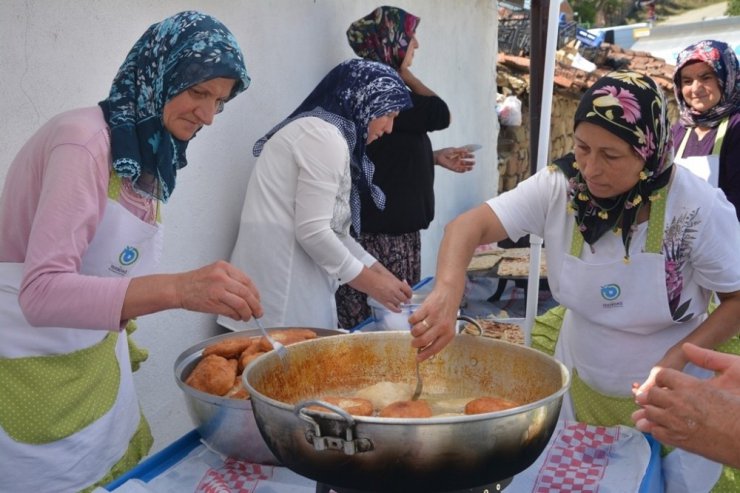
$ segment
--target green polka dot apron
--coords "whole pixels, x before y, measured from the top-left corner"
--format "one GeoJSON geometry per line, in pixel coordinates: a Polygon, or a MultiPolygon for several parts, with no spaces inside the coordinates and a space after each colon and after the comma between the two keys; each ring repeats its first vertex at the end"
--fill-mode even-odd
{"type": "MultiPolygon", "coordinates": [[[[121,473],[134,465],[147,454],[152,442],[151,433],[141,413],[134,387],[127,333],[59,327],[35,327],[28,324],[18,304],[18,292],[23,276],[23,263],[0,263],[0,365],[0,449],[2,457],[15,459],[0,461],[0,491],[80,491],[116,472],[121,473]]],[[[120,180],[113,174],[109,187],[109,199],[101,222],[81,262],[81,273],[92,276],[136,276],[153,272],[161,255],[162,227],[142,221],[125,209],[117,200],[120,193],[120,180]]]]}
{"type": "MultiPolygon", "coordinates": [[[[603,426],[634,425],[629,415],[637,408],[631,393],[631,383],[644,381],[652,367],[664,353],[706,319],[706,315],[683,322],[675,322],[670,312],[665,277],[665,259],[661,252],[662,247],[667,189],[660,190],[660,198],[652,203],[649,221],[638,226],[636,237],[643,239],[644,249],[637,251],[639,243],[634,240],[629,263],[625,262],[617,251],[613,262],[593,261],[590,255],[584,255],[584,240],[579,231],[574,227],[570,254],[564,257],[558,299],[563,304],[537,319],[532,335],[532,346],[552,354],[570,369],[573,377],[571,387],[563,402],[562,418],[603,426]]],[[[677,448],[664,459],[663,468],[668,484],[683,485],[690,491],[710,491],[720,475],[721,465],[677,448]]],[[[711,376],[709,371],[689,365],[685,371],[704,378],[711,376]]],[[[706,308],[709,297],[694,303],[706,308]]]]}
{"type": "Polygon", "coordinates": [[[675,163],[682,165],[714,186],[718,187],[719,169],[719,156],[724,137],[725,137],[729,122],[729,118],[725,118],[720,123],[718,127],[712,152],[709,156],[700,156],[682,157],[686,145],[692,132],[692,129],[687,129],[676,153],[675,163]]]}

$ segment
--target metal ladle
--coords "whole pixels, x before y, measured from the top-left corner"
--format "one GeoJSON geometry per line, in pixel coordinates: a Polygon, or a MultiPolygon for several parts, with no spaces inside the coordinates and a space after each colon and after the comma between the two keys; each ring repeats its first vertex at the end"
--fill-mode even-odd
{"type": "MultiPolygon", "coordinates": [[[[416,360],[415,367],[417,380],[415,389],[410,401],[414,401],[418,400],[422,392],[423,384],[422,378],[420,373],[419,362],[418,358],[416,360]]],[[[479,335],[483,335],[483,330],[479,323],[473,318],[463,315],[459,315],[457,318],[458,321],[465,321],[470,323],[474,325],[479,331],[479,335]]],[[[420,347],[417,351],[417,355],[424,349],[420,347]]],[[[462,332],[462,329],[459,330],[462,332]]]]}
{"type": "MultiPolygon", "coordinates": [[[[410,400],[414,401],[418,400],[422,392],[423,383],[421,375],[419,366],[420,364],[418,359],[416,359],[416,376],[417,380],[416,387],[412,396],[410,400]]],[[[417,349],[417,355],[421,350],[422,349],[417,349]]]]}

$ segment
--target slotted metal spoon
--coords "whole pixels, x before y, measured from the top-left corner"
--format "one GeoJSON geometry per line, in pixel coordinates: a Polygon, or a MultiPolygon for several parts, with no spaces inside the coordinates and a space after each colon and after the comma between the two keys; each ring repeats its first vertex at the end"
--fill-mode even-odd
{"type": "Polygon", "coordinates": [[[259,318],[254,317],[254,320],[260,330],[265,337],[271,344],[273,348],[277,351],[280,358],[283,364],[286,365],[287,363],[287,350],[285,346],[281,343],[272,338],[262,324],[259,318]]]}

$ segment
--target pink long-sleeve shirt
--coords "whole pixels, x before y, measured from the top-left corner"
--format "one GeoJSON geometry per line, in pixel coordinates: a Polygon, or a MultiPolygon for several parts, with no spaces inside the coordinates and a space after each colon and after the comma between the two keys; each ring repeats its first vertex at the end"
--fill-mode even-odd
{"type": "MultiPolygon", "coordinates": [[[[28,322],[34,326],[67,327],[109,330],[119,330],[122,324],[121,313],[130,278],[86,276],[80,274],[81,259],[94,236],[107,204],[111,160],[109,129],[98,106],[69,111],[53,117],[30,138],[14,159],[7,174],[0,203],[0,262],[24,263],[24,274],[19,296],[19,303],[28,322]]],[[[150,222],[154,221],[155,202],[137,195],[130,189],[130,182],[124,181],[120,202],[139,218],[150,222]]]]}

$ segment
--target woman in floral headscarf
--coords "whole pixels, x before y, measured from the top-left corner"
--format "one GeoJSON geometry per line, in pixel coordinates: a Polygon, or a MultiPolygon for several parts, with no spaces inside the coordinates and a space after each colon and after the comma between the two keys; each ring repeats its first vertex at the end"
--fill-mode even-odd
{"type": "Polygon", "coordinates": [[[686,47],[677,57],[677,64],[674,74],[674,91],[680,110],[680,120],[671,128],[676,146],[676,162],[686,166],[707,179],[712,184],[721,188],[735,207],[737,216],[740,221],[740,63],[732,48],[722,41],[704,40],[686,47]]]}
{"type": "MultiPolygon", "coordinates": [[[[346,33],[351,48],[360,57],[382,63],[396,70],[408,88],[414,106],[400,113],[394,124],[394,132],[368,146],[368,155],[376,167],[374,182],[386,195],[386,208],[377,208],[368,194],[360,194],[363,229],[354,233],[360,244],[382,262],[399,278],[408,280],[412,284],[419,282],[421,273],[421,230],[426,229],[434,218],[434,186],[435,164],[458,173],[470,172],[474,165],[473,154],[462,148],[433,149],[428,133],[444,129],[450,125],[450,112],[446,103],[410,70],[416,50],[419,46],[415,33],[421,19],[397,7],[382,6],[351,24],[346,33]]],[[[344,327],[353,327],[371,315],[366,295],[345,284],[339,289],[336,296],[340,323],[344,327]]]]}
{"type": "MultiPolygon", "coordinates": [[[[740,329],[740,263],[736,262],[740,244],[740,231],[732,206],[721,192],[682,167],[674,166],[664,94],[652,79],[634,72],[618,71],[601,78],[583,95],[575,115],[574,151],[505,193],[465,213],[447,225],[439,254],[434,290],[411,318],[415,347],[425,348],[420,357],[424,359],[439,351],[453,338],[456,315],[465,285],[466,268],[477,245],[533,234],[543,237],[548,247],[548,281],[560,307],[532,331],[532,345],[557,357],[572,371],[572,383],[562,408],[562,417],[598,425],[632,425],[631,413],[637,409],[632,392],[633,384],[643,392],[652,385],[651,370],[658,367],[673,368],[706,377],[709,372],[689,365],[680,345],[686,341],[712,349],[734,337],[740,329]],[[707,305],[714,290],[723,302],[708,316],[707,305]]],[[[677,449],[669,462],[683,464],[684,470],[665,469],[670,485],[683,484],[685,491],[708,491],[719,476],[719,465],[677,449]]]]}
{"type": "Polygon", "coordinates": [[[0,396],[0,469],[0,491],[40,491],[75,492],[105,483],[134,466],[148,452],[153,438],[138,405],[131,369],[147,356],[129,344],[126,336],[135,317],[167,309],[180,308],[246,319],[262,313],[257,290],[246,275],[224,261],[181,274],[154,274],[162,250],[159,203],[168,200],[175,188],[177,171],[186,165],[185,151],[188,143],[203,125],[210,125],[225,103],[247,88],[249,81],[240,47],[228,29],[216,19],[196,11],[182,12],[151,26],[133,46],[113,82],[109,97],[96,106],[68,111],[51,119],[30,138],[9,167],[0,206],[0,396]]]}
{"type": "MultiPolygon", "coordinates": [[[[391,310],[400,311],[399,305],[411,296],[410,286],[387,271],[384,266],[362,248],[349,234],[350,224],[358,231],[361,227],[359,193],[368,193],[376,207],[385,207],[385,195],[373,183],[374,164],[366,156],[366,146],[392,130],[394,118],[412,103],[402,81],[393,70],[382,64],[364,60],[354,59],[343,62],[330,71],[302,103],[284,120],[273,128],[255,144],[253,152],[258,158],[248,184],[238,236],[231,258],[233,263],[249,272],[262,294],[265,312],[264,324],[274,326],[338,327],[334,295],[338,286],[347,283],[372,296],[391,310]]],[[[219,316],[219,323],[233,330],[245,329],[248,325],[219,316]]]]}

